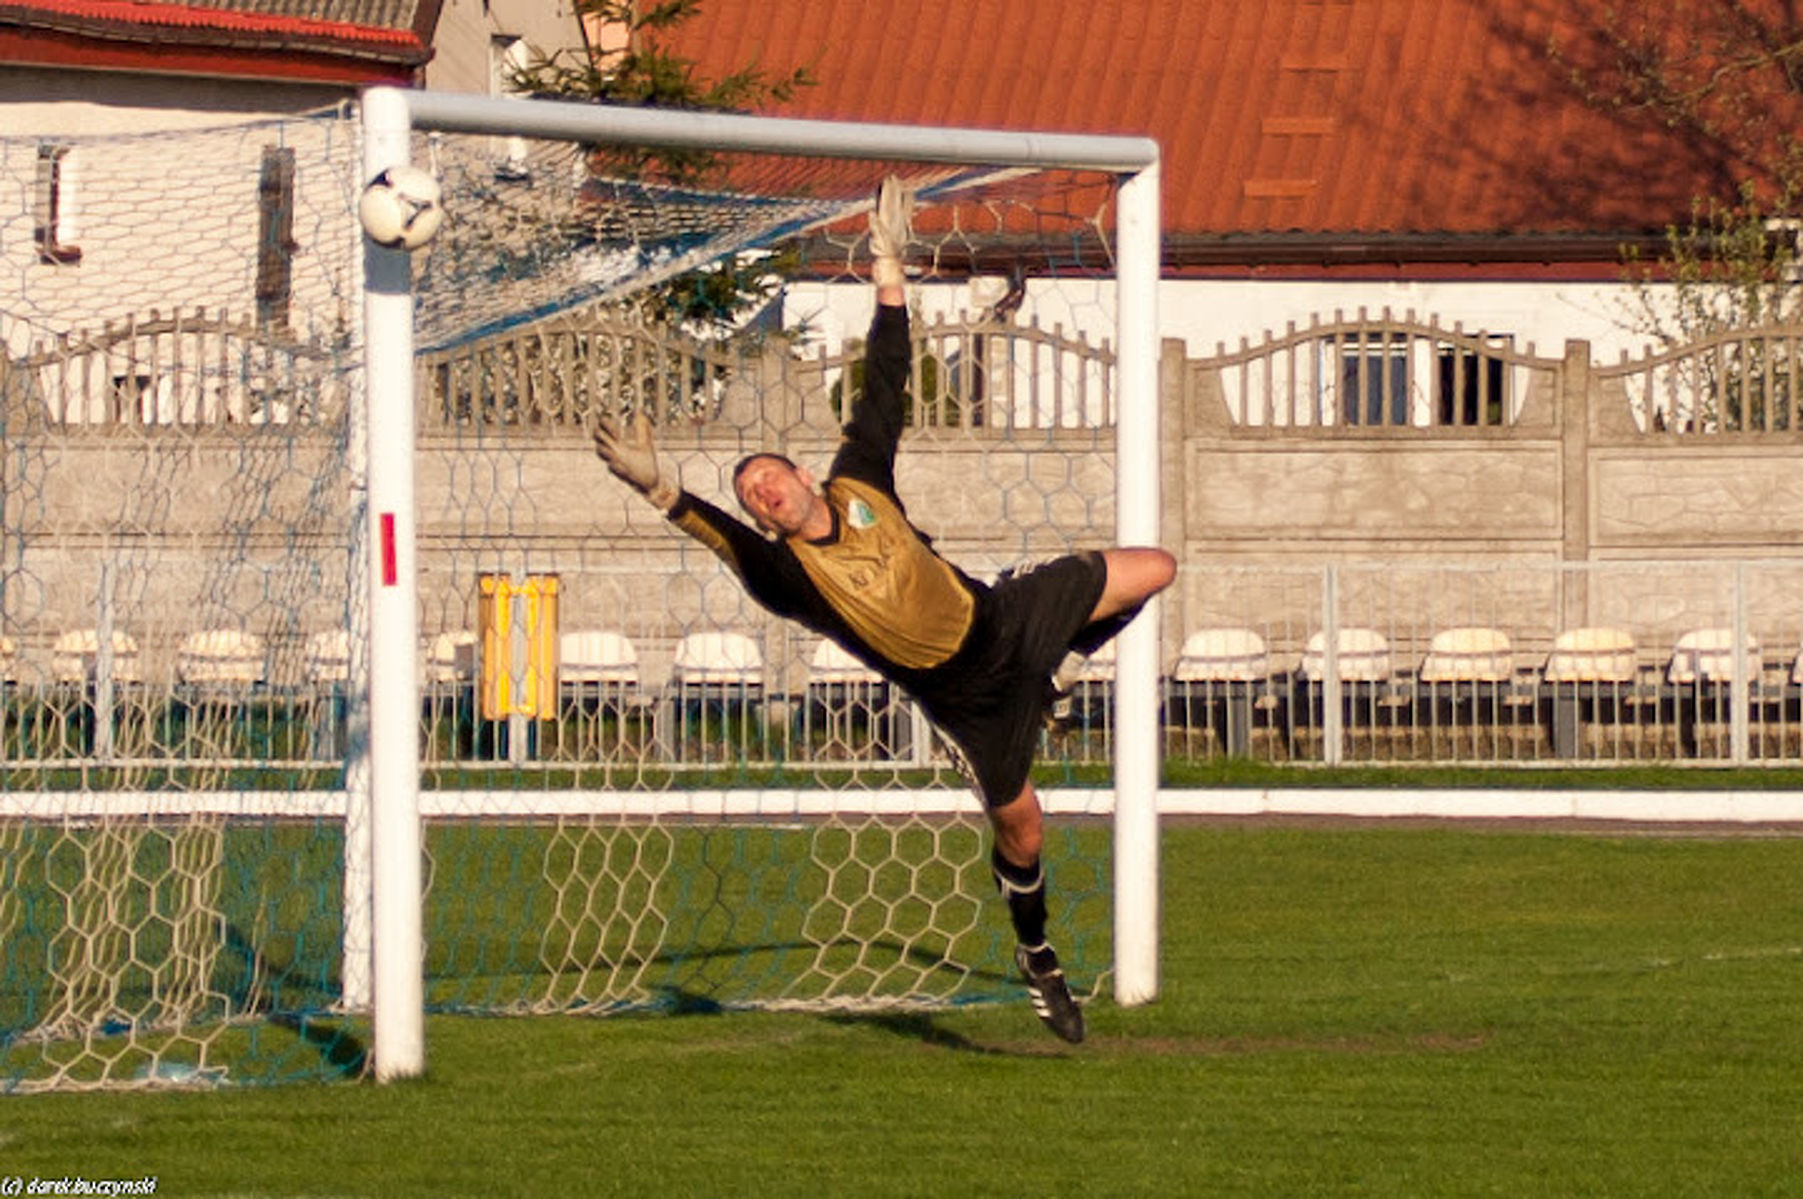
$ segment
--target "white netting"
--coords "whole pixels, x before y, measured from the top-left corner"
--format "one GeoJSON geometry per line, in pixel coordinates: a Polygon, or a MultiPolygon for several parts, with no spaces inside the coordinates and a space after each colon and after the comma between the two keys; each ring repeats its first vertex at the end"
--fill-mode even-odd
{"type": "MultiPolygon", "coordinates": [[[[690,488],[719,502],[733,461],[776,446],[823,472],[861,375],[859,336],[869,313],[861,212],[884,173],[900,172],[923,192],[912,268],[916,367],[898,477],[911,517],[973,575],[1109,539],[1114,526],[1112,294],[1107,179],[909,164],[722,156],[678,187],[603,177],[635,157],[537,141],[443,135],[418,139],[413,156],[445,179],[446,231],[415,258],[423,795],[428,822],[427,998],[438,1009],[556,1011],[718,1004],[893,1006],[1010,996],[1011,933],[990,881],[981,815],[906,697],[750,602],[726,570],[605,474],[586,439],[594,418],[645,409],[690,488]],[[733,287],[768,293],[734,312],[733,287]]],[[[359,452],[348,432],[362,379],[355,123],[331,114],[227,129],[90,140],[0,139],[0,338],[5,341],[4,778],[0,844],[0,1088],[258,1081],[359,1069],[367,908],[352,779],[362,742],[355,673],[363,596],[359,452]]],[[[1095,987],[1109,964],[1106,828],[1054,818],[1053,931],[1077,983],[1095,987]]],[[[1047,745],[1052,782],[1087,782],[1106,753],[1105,707],[1092,704],[1089,724],[1047,745]]]]}

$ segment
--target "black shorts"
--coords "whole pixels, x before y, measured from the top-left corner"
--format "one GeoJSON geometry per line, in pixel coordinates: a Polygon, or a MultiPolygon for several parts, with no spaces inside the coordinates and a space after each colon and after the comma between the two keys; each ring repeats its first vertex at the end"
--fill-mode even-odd
{"type": "Polygon", "coordinates": [[[915,686],[916,698],[946,740],[985,807],[994,808],[1013,802],[1025,786],[1037,751],[1051,694],[1050,677],[1070,650],[1072,640],[1087,624],[1106,583],[1106,564],[1101,554],[1091,551],[1051,560],[1002,578],[979,597],[977,615],[965,646],[948,662],[925,675],[915,686]]]}

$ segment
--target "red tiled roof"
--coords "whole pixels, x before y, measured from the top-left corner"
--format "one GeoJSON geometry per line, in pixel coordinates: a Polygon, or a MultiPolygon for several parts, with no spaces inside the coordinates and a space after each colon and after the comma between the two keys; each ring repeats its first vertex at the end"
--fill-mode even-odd
{"type": "Polygon", "coordinates": [[[412,69],[428,60],[433,52],[412,29],[145,0],[0,0],[0,61],[314,79],[350,82],[405,81],[412,69]]]}
{"type": "Polygon", "coordinates": [[[672,45],[711,78],[753,62],[774,76],[805,65],[819,81],[771,113],[848,120],[1150,135],[1162,143],[1166,226],[1173,239],[1375,236],[1475,238],[1525,237],[1556,247],[1559,239],[1653,230],[1687,217],[1694,193],[1722,190],[1721,166],[1656,130],[1635,130],[1578,102],[1544,58],[1545,41],[1582,1],[1544,2],[1553,17],[1532,17],[1537,0],[1203,0],[906,0],[706,0],[698,16],[671,32],[672,45]]]}

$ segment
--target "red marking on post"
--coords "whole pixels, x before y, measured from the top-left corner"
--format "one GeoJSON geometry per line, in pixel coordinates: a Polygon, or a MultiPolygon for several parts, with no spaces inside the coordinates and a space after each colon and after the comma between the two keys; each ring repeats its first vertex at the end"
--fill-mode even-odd
{"type": "Polygon", "coordinates": [[[393,513],[382,513],[380,517],[380,538],[382,586],[396,586],[398,577],[395,535],[395,518],[393,513]]]}

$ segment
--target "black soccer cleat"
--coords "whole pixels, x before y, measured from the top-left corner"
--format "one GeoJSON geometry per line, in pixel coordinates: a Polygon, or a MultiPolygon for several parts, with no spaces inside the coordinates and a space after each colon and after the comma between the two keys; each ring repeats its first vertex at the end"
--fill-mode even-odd
{"type": "Polygon", "coordinates": [[[1083,1042],[1085,1034],[1084,1018],[1080,1007],[1070,992],[1055,952],[1047,945],[1030,951],[1023,945],[1016,950],[1016,962],[1025,982],[1031,1003],[1040,1020],[1058,1037],[1072,1044],[1083,1042]]]}

